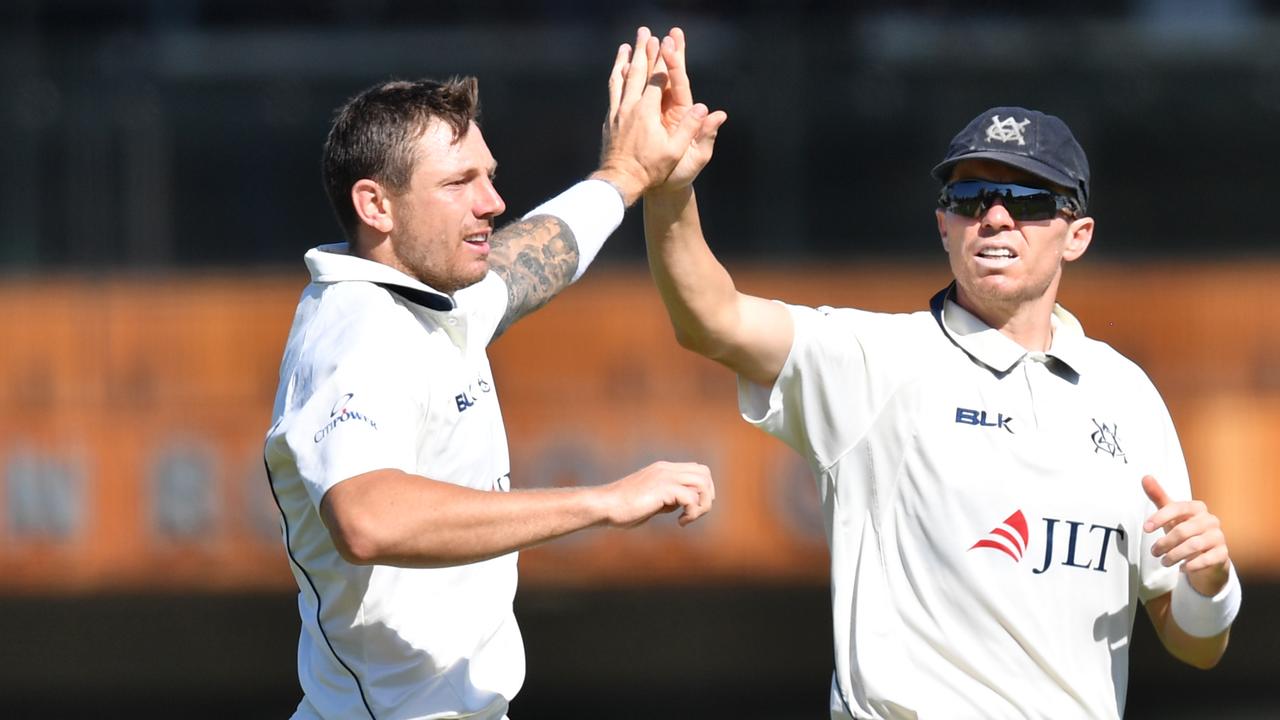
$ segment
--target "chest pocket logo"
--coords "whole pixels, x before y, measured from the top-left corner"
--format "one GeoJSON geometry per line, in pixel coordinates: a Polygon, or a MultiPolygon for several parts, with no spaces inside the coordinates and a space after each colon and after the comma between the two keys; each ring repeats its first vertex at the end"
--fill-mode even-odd
{"type": "Polygon", "coordinates": [[[1101,422],[1096,419],[1091,419],[1096,429],[1090,436],[1095,448],[1095,454],[1104,453],[1122,461],[1127,464],[1127,458],[1124,451],[1121,447],[1117,436],[1118,425],[1101,422]]]}
{"type": "Polygon", "coordinates": [[[469,386],[466,391],[460,393],[455,396],[455,401],[458,411],[461,413],[474,406],[478,400],[481,393],[488,393],[492,391],[492,385],[482,377],[478,377],[476,382],[469,386]]]}
{"type": "Polygon", "coordinates": [[[1015,433],[1012,427],[1013,418],[1002,413],[996,413],[993,419],[986,410],[976,410],[957,407],[955,417],[955,423],[983,427],[1000,428],[1011,434],[1015,433]]]}

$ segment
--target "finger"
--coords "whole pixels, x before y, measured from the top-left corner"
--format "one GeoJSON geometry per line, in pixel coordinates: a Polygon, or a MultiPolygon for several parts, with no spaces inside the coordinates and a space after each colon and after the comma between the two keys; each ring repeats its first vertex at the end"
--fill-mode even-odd
{"type": "Polygon", "coordinates": [[[709,499],[704,495],[699,495],[701,502],[696,502],[684,506],[683,512],[679,519],[679,524],[683,526],[688,524],[696,520],[709,511],[711,506],[709,499]]]}
{"type": "Polygon", "coordinates": [[[685,60],[683,32],[678,28],[672,28],[671,32],[663,39],[661,47],[662,58],[668,70],[670,78],[669,90],[675,103],[681,105],[689,105],[693,103],[693,98],[685,60]]]}
{"type": "Polygon", "coordinates": [[[709,472],[705,467],[699,466],[701,469],[699,503],[695,509],[688,510],[680,517],[681,525],[686,525],[709,512],[713,507],[715,496],[715,487],[709,476],[709,472]]]}
{"type": "Polygon", "coordinates": [[[1203,535],[1194,535],[1171,547],[1165,552],[1158,556],[1164,566],[1170,567],[1210,549],[1209,540],[1203,535]]]}
{"type": "Polygon", "coordinates": [[[1172,536],[1166,536],[1161,542],[1172,537],[1177,539],[1164,547],[1152,546],[1152,554],[1161,558],[1164,565],[1171,566],[1220,545],[1225,545],[1225,536],[1215,524],[1197,528],[1188,528],[1192,523],[1180,524],[1172,536]]]}
{"type": "Polygon", "coordinates": [[[709,478],[703,478],[701,482],[696,486],[698,491],[698,502],[697,507],[700,515],[710,510],[714,501],[714,487],[709,478]]]}
{"type": "Polygon", "coordinates": [[[1182,571],[1189,573],[1199,572],[1213,568],[1224,568],[1229,561],[1229,551],[1225,545],[1220,545],[1187,559],[1182,566],[1182,571]]]}
{"type": "Polygon", "coordinates": [[[1158,528],[1162,528],[1166,534],[1170,532],[1178,525],[1198,515],[1207,514],[1207,508],[1203,502],[1193,500],[1171,503],[1158,510],[1146,519],[1143,526],[1144,532],[1153,532],[1158,528]]]}
{"type": "Polygon", "coordinates": [[[608,80],[609,100],[609,119],[611,123],[615,117],[621,100],[625,78],[625,70],[630,60],[631,52],[631,46],[623,42],[619,47],[615,57],[615,61],[608,80]]]}
{"type": "Polygon", "coordinates": [[[677,481],[696,490],[703,499],[702,504],[707,504],[715,498],[715,489],[710,470],[707,466],[699,463],[681,463],[676,469],[679,473],[677,481]]]}
{"type": "Polygon", "coordinates": [[[651,87],[656,88],[660,91],[667,90],[669,83],[669,73],[662,58],[658,57],[650,74],[647,84],[646,91],[651,87]]]}
{"type": "Polygon", "coordinates": [[[693,141],[700,146],[706,143],[713,145],[720,128],[727,120],[727,114],[723,111],[716,111],[707,115],[697,133],[693,141]]]}
{"type": "Polygon", "coordinates": [[[1173,512],[1163,513],[1161,511],[1170,505],[1172,501],[1157,480],[1152,475],[1145,475],[1141,482],[1144,492],[1155,506],[1157,511],[1144,522],[1144,532],[1153,532],[1156,528],[1166,524],[1173,512]]]}
{"type": "Polygon", "coordinates": [[[1207,533],[1216,532],[1221,533],[1220,523],[1217,517],[1207,512],[1188,515],[1185,519],[1165,527],[1165,535],[1152,544],[1152,550],[1153,554],[1162,554],[1193,537],[1207,533]]]}
{"type": "Polygon", "coordinates": [[[689,108],[672,134],[670,140],[674,147],[679,148],[682,154],[692,143],[709,111],[705,104],[697,103],[689,108]]]}
{"type": "Polygon", "coordinates": [[[1152,475],[1147,475],[1142,478],[1142,486],[1144,491],[1159,510],[1169,504],[1172,501],[1157,480],[1152,475]]]}
{"type": "Polygon", "coordinates": [[[651,54],[653,50],[651,46],[652,37],[648,28],[643,26],[638,28],[633,52],[626,70],[623,93],[619,105],[627,104],[639,98],[649,77],[649,73],[652,63],[651,54]]]}
{"type": "Polygon", "coordinates": [[[684,509],[685,515],[696,510],[699,503],[699,494],[696,488],[682,485],[677,485],[672,488],[668,495],[668,505],[673,503],[684,509]]]}
{"type": "Polygon", "coordinates": [[[660,42],[658,38],[650,35],[645,44],[646,67],[647,71],[651,74],[660,54],[660,42]]]}

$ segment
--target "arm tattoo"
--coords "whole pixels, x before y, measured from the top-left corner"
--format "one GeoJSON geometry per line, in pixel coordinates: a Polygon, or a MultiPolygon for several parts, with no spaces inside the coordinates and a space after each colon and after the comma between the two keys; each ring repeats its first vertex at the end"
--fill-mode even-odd
{"type": "Polygon", "coordinates": [[[554,216],[542,215],[513,223],[494,233],[490,240],[490,268],[505,281],[508,288],[508,302],[506,311],[494,335],[495,339],[517,320],[544,305],[568,285],[578,265],[579,255],[577,243],[571,229],[554,216]]]}

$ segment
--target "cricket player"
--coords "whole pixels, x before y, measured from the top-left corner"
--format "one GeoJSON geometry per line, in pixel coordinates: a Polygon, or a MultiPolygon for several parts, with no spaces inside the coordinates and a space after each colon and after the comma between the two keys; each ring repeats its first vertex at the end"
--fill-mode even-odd
{"type": "MultiPolygon", "coordinates": [[[[1105,344],[1088,338],[1077,319],[1055,302],[1064,266],[1086,253],[1096,224],[1088,214],[1090,175],[1085,153],[1060,118],[1019,107],[996,107],[981,113],[955,136],[933,174],[941,184],[935,221],[955,280],[911,315],[789,305],[740,293],[703,238],[691,182],[710,157],[722,116],[707,119],[673,175],[645,195],[644,213],[650,265],[681,344],[737,372],[742,417],[788,444],[808,461],[817,482],[831,555],[835,668],[830,698],[831,718],[1118,718],[1124,713],[1131,629],[1140,602],[1169,653],[1196,667],[1211,668],[1222,656],[1242,595],[1218,518],[1192,496],[1184,459],[1166,406],[1142,370],[1105,344]]],[[[691,105],[682,34],[674,29],[662,44],[669,112],[691,105]]]]}
{"type": "Polygon", "coordinates": [[[265,454],[271,488],[281,513],[283,538],[297,586],[301,622],[297,669],[304,694],[294,718],[503,718],[525,675],[522,641],[512,610],[518,550],[592,526],[633,527],[660,513],[681,510],[680,525],[699,519],[712,506],[714,488],[706,466],[661,461],[607,485],[545,491],[512,491],[507,443],[486,348],[504,329],[577,279],[641,192],[665,179],[687,148],[707,109],[686,106],[670,132],[661,120],[661,89],[650,84],[659,42],[641,28],[634,47],[620,46],[610,78],[610,106],[600,167],[593,175],[496,233],[493,221],[506,207],[493,182],[496,165],[478,126],[476,80],[386,82],[362,92],[339,110],[324,148],[324,183],[349,242],[318,247],[305,254],[312,281],[302,293],[285,350],[265,454]]]}

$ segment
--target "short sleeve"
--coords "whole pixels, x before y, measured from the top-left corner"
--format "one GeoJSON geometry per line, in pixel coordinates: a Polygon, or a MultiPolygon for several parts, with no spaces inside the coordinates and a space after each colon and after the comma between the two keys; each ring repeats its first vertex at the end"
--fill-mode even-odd
{"type": "Polygon", "coordinates": [[[414,398],[420,394],[403,385],[419,374],[386,366],[398,353],[377,353],[363,347],[360,352],[346,356],[338,363],[334,372],[316,383],[294,416],[284,438],[311,499],[318,508],[324,493],[343,480],[375,470],[389,468],[416,473],[418,432],[425,409],[414,398]]]}
{"type": "Polygon", "coordinates": [[[823,468],[829,467],[866,434],[878,410],[894,392],[905,366],[895,360],[895,327],[903,317],[849,309],[816,308],[788,305],[795,327],[792,347],[777,380],[771,388],[764,388],[742,377],[738,379],[739,406],[743,419],[778,438],[823,468]]]}

